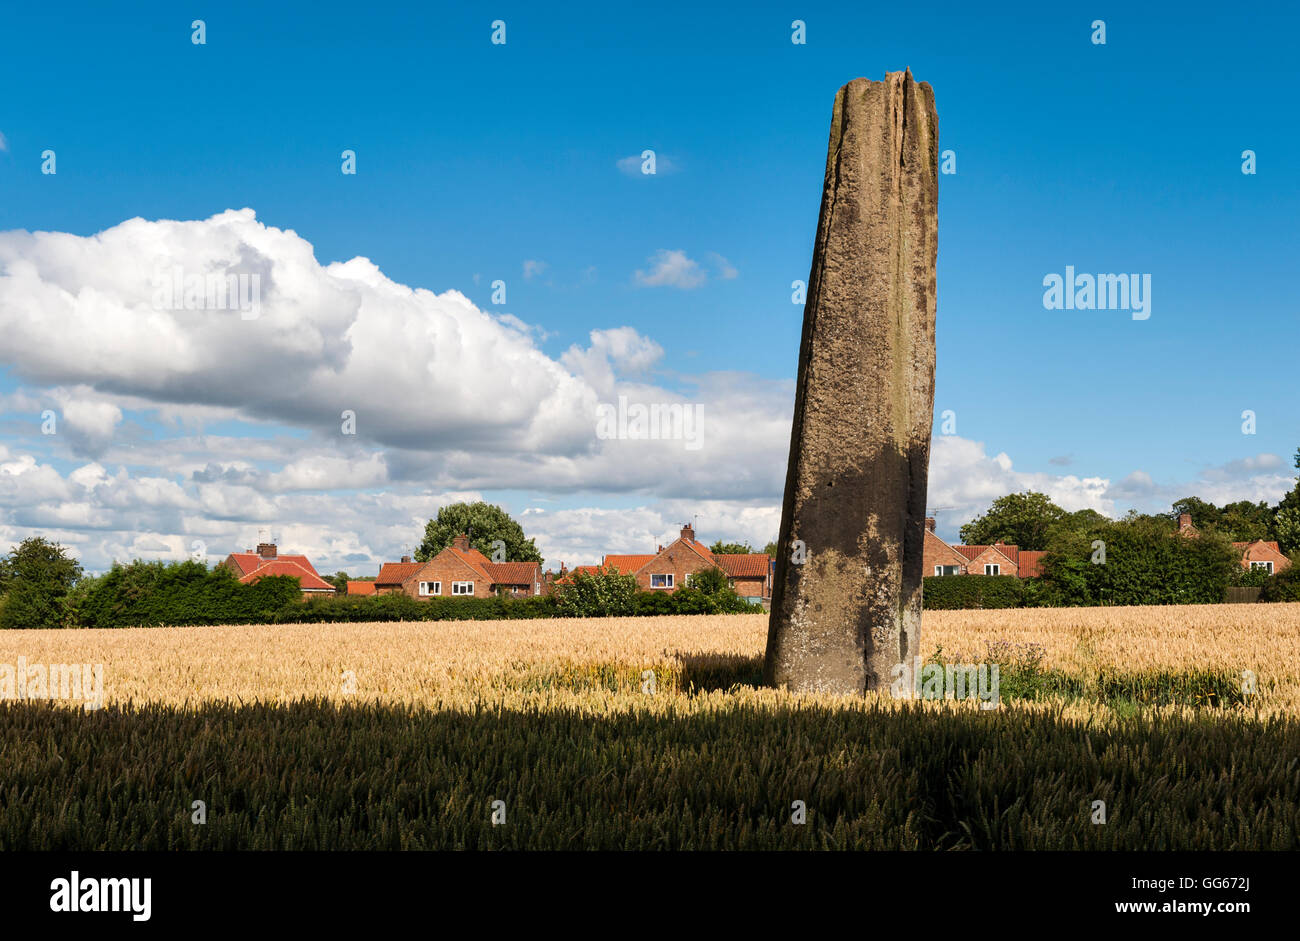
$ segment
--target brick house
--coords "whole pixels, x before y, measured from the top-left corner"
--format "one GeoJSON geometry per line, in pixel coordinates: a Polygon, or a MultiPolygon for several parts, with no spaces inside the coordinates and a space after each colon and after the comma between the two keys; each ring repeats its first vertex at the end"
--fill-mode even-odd
{"type": "Polygon", "coordinates": [[[707,547],[696,540],[694,528],[688,524],[683,526],[678,539],[666,547],[660,546],[655,553],[605,555],[602,566],[606,568],[614,567],[622,574],[631,574],[636,577],[638,588],[649,591],[674,591],[689,584],[690,577],[697,572],[716,567],[720,568],[727,577],[728,583],[741,596],[752,602],[770,599],[772,580],[770,557],[764,553],[734,554],[713,554],[707,547]]]}
{"type": "MultiPolygon", "coordinates": [[[[540,562],[494,563],[476,549],[470,547],[468,536],[463,534],[454,538],[453,543],[426,562],[413,562],[408,555],[396,563],[384,563],[370,590],[358,587],[356,594],[378,594],[403,593],[420,601],[436,597],[491,597],[499,593],[520,597],[542,594],[543,583],[540,562]]],[[[349,594],[353,593],[353,583],[349,582],[349,594]]]]}
{"type": "Polygon", "coordinates": [[[1047,553],[1040,551],[1021,551],[1018,546],[1001,543],[969,546],[948,544],[935,533],[935,518],[926,518],[923,542],[923,574],[927,576],[965,575],[969,574],[1010,575],[1022,578],[1035,577],[1041,574],[1041,559],[1047,553]]]}
{"type": "Polygon", "coordinates": [[[303,597],[331,595],[335,592],[335,586],[323,579],[304,555],[279,555],[275,543],[259,543],[255,551],[250,549],[243,553],[231,553],[217,567],[232,570],[241,583],[250,584],[268,576],[281,575],[298,577],[303,597]]]}
{"type": "MultiPolygon", "coordinates": [[[[1261,540],[1233,541],[1232,546],[1241,553],[1241,565],[1243,569],[1263,568],[1271,575],[1285,570],[1291,566],[1291,560],[1281,552],[1277,542],[1261,540]]],[[[1178,517],[1178,534],[1190,538],[1199,537],[1199,532],[1193,524],[1190,513],[1183,513],[1178,517]]]]}

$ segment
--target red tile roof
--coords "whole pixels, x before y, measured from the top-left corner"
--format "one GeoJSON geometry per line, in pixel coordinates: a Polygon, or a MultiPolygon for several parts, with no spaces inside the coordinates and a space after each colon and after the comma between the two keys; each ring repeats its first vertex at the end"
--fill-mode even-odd
{"type": "Polygon", "coordinates": [[[535,562],[518,562],[496,563],[488,562],[486,568],[493,584],[508,585],[526,585],[531,587],[534,583],[541,581],[540,564],[535,562]]]}
{"type": "Polygon", "coordinates": [[[403,563],[383,563],[375,581],[376,585],[396,585],[400,584],[420,570],[426,564],[421,562],[403,563]]]}
{"type": "Polygon", "coordinates": [[[263,564],[255,570],[244,575],[239,579],[242,583],[249,584],[268,576],[291,576],[299,578],[301,590],[334,591],[334,586],[320,578],[314,571],[304,567],[292,557],[281,557],[273,560],[265,560],[263,564]]]}
{"type": "Polygon", "coordinates": [[[567,570],[555,577],[555,584],[562,585],[566,585],[572,583],[572,576],[580,572],[588,575],[599,574],[602,570],[602,566],[596,565],[579,565],[570,570],[567,570]]]}
{"type": "Polygon", "coordinates": [[[700,556],[711,564],[717,565],[717,560],[710,550],[697,541],[679,538],[678,542],[692,549],[700,556]]]}
{"type": "Polygon", "coordinates": [[[280,561],[285,561],[297,564],[313,575],[319,577],[319,573],[314,568],[305,555],[279,555],[273,559],[264,559],[256,553],[231,553],[228,560],[233,560],[239,571],[241,577],[250,574],[267,562],[280,561]]]}
{"type": "Polygon", "coordinates": [[[769,574],[770,558],[767,554],[718,554],[714,556],[719,566],[729,577],[765,577],[769,574]]]}
{"type": "Polygon", "coordinates": [[[1012,563],[1016,563],[1019,555],[1019,546],[998,544],[996,545],[975,545],[971,546],[961,545],[952,545],[951,547],[971,561],[975,560],[978,556],[990,549],[993,549],[1002,554],[1012,563]]]}
{"type": "Polygon", "coordinates": [[[1244,550],[1254,546],[1259,543],[1275,552],[1280,552],[1279,544],[1275,541],[1253,540],[1249,541],[1232,542],[1232,544],[1235,548],[1244,550]]]}
{"type": "Polygon", "coordinates": [[[480,577],[486,581],[491,582],[492,578],[487,569],[493,564],[477,549],[461,550],[453,546],[448,546],[443,552],[449,552],[456,558],[468,565],[480,577]]]}
{"type": "Polygon", "coordinates": [[[367,581],[349,580],[347,583],[347,595],[359,595],[363,596],[376,594],[376,583],[373,581],[367,581]]]}
{"type": "Polygon", "coordinates": [[[1037,551],[1025,550],[1019,552],[1018,567],[1018,576],[1022,578],[1037,577],[1042,575],[1041,559],[1046,555],[1046,551],[1037,551]]]}
{"type": "Polygon", "coordinates": [[[612,566],[617,568],[620,574],[633,574],[657,557],[656,554],[622,554],[620,555],[605,555],[603,564],[607,567],[612,566]]]}

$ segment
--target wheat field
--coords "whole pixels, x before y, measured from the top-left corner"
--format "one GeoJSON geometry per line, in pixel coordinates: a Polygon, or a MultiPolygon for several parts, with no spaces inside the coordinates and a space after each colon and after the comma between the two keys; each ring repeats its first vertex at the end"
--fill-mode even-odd
{"type": "Polygon", "coordinates": [[[102,664],[104,703],[90,711],[69,700],[0,702],[0,850],[137,849],[1300,849],[1300,692],[1300,604],[1186,607],[930,612],[923,619],[922,654],[950,662],[979,662],[994,651],[1033,651],[1032,684],[1006,670],[1000,707],[983,712],[974,701],[802,696],[760,687],[767,618],[761,615],[565,620],[335,624],[0,632],[0,674],[21,664],[102,664]],[[1238,678],[1246,669],[1258,675],[1258,693],[1244,696],[1238,678]],[[208,807],[207,823],[196,826],[190,812],[198,799],[208,807]],[[793,801],[807,808],[806,825],[792,825],[793,801]],[[1105,827],[1092,818],[1098,800],[1108,809],[1105,827]],[[508,822],[493,822],[499,806],[509,807],[508,822]]]}
{"type": "MultiPolygon", "coordinates": [[[[0,663],[103,663],[105,702],[122,704],[285,703],[302,698],[454,708],[482,701],[557,700],[604,710],[619,703],[648,708],[686,695],[688,681],[734,696],[788,699],[788,694],[755,688],[766,639],[766,614],[526,621],[465,621],[0,632],[0,663]],[[645,695],[642,674],[654,670],[656,696],[645,695]]],[[[922,623],[922,654],[960,662],[981,662],[991,644],[1040,645],[1048,668],[1079,674],[1101,671],[1130,674],[1208,669],[1255,673],[1259,683],[1258,709],[1300,714],[1300,604],[1274,604],[926,612],[922,623]]]]}

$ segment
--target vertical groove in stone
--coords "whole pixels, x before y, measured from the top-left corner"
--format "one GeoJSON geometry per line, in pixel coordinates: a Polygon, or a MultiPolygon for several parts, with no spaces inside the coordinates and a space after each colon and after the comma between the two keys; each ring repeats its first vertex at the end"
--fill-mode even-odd
{"type": "Polygon", "coordinates": [[[894,665],[919,653],[922,546],[934,381],[935,267],[937,248],[937,119],[931,87],[914,81],[910,72],[887,74],[883,83],[857,79],[838,90],[833,111],[822,200],[809,280],[799,358],[797,391],[765,666],[767,682],[801,691],[859,692],[889,686],[894,665]],[[798,541],[806,548],[806,562],[792,563],[798,541]]]}

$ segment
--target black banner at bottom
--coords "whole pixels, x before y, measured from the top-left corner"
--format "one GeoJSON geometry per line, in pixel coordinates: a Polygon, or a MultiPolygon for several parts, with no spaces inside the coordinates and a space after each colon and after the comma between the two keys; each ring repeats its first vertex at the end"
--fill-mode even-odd
{"type": "Polygon", "coordinates": [[[1009,917],[1026,908],[1072,925],[1199,920],[1231,930],[1256,914],[1283,916],[1296,864],[1292,854],[1080,853],[933,854],[839,853],[707,854],[513,853],[65,853],[0,855],[0,892],[7,925],[46,921],[84,928],[152,929],[194,925],[215,928],[333,928],[432,915],[466,917],[497,928],[516,919],[524,929],[562,913],[571,926],[616,925],[631,917],[662,927],[678,906],[689,904],[690,924],[795,918],[810,926],[843,918],[845,904],[857,907],[865,924],[923,927],[929,917],[952,918],[955,909],[979,917],[1009,917]]]}

